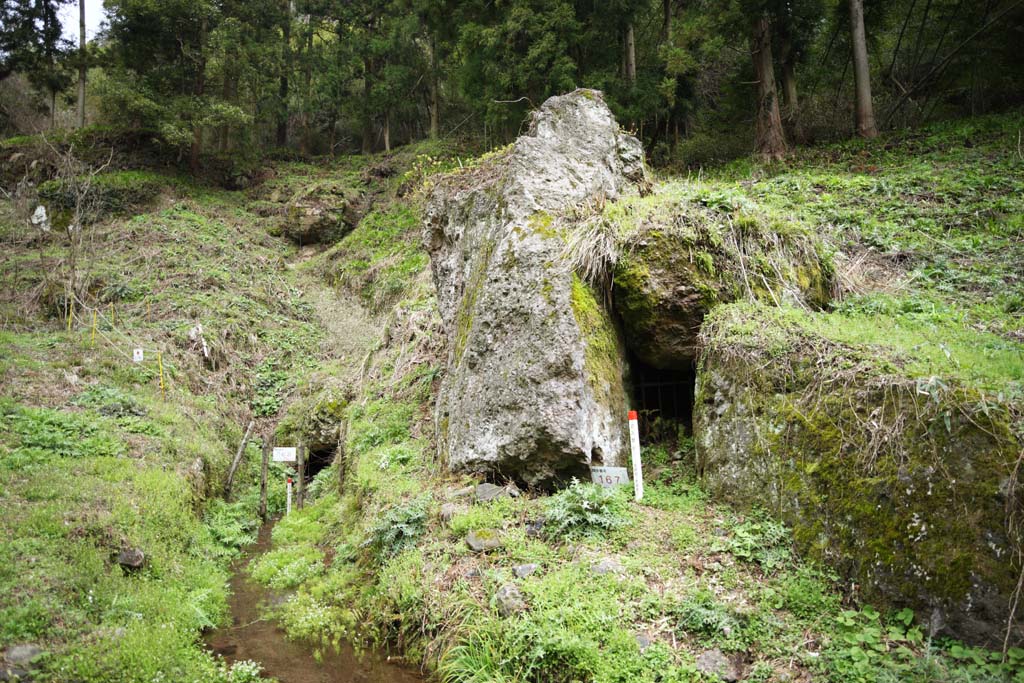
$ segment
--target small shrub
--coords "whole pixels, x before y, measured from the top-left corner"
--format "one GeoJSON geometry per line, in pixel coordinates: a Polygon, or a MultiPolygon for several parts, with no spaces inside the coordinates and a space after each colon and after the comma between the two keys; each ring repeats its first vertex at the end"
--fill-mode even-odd
{"type": "Polygon", "coordinates": [[[685,599],[674,611],[677,618],[677,632],[681,635],[695,635],[707,641],[726,642],[739,636],[743,626],[742,618],[723,604],[717,601],[714,595],[709,590],[701,590],[685,599]]]}
{"type": "Polygon", "coordinates": [[[118,418],[128,416],[142,417],[146,415],[146,411],[136,399],[117,388],[100,385],[96,385],[77,395],[72,401],[74,405],[93,408],[103,415],[118,418]]]}
{"type": "Polygon", "coordinates": [[[552,496],[546,506],[545,526],[549,536],[569,536],[585,533],[614,530],[627,524],[625,496],[622,488],[606,488],[590,483],[582,483],[574,478],[569,487],[552,496]]]}
{"type": "Polygon", "coordinates": [[[73,458],[107,456],[112,458],[125,452],[125,445],[111,431],[102,429],[103,424],[78,414],[44,408],[21,407],[10,403],[0,405],[0,418],[9,436],[14,438],[11,463],[20,462],[31,462],[53,456],[73,458]]]}
{"type": "Polygon", "coordinates": [[[740,560],[757,564],[767,571],[773,571],[787,564],[791,559],[792,555],[789,545],[790,535],[788,529],[781,523],[765,518],[755,518],[736,525],[728,538],[717,540],[713,547],[714,552],[728,552],[740,560]]]}
{"type": "Polygon", "coordinates": [[[273,588],[283,589],[294,588],[308,579],[318,575],[323,571],[323,555],[318,549],[306,546],[293,546],[270,551],[259,558],[251,570],[252,577],[257,581],[273,588]]]}
{"type": "Polygon", "coordinates": [[[205,522],[213,537],[220,547],[224,549],[228,555],[235,555],[239,549],[256,542],[256,532],[258,528],[258,519],[252,515],[250,507],[243,502],[229,503],[219,499],[214,499],[208,504],[205,515],[205,522]]]}
{"type": "Polygon", "coordinates": [[[428,516],[428,507],[432,497],[425,495],[404,505],[392,507],[369,529],[367,538],[362,545],[371,549],[378,558],[392,557],[413,544],[421,537],[425,530],[428,516]]]}

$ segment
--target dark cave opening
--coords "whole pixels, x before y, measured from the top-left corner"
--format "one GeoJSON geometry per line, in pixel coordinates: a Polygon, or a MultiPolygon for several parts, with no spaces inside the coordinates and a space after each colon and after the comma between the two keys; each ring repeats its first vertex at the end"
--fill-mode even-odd
{"type": "Polygon", "coordinates": [[[633,405],[638,413],[641,440],[646,442],[670,440],[674,441],[680,428],[684,436],[692,436],[696,369],[695,362],[681,369],[664,369],[647,364],[630,353],[629,364],[633,405]]]}
{"type": "Polygon", "coordinates": [[[335,457],[336,449],[335,445],[318,445],[309,447],[307,452],[304,475],[306,483],[311,482],[314,477],[323,470],[331,465],[335,457]]]}

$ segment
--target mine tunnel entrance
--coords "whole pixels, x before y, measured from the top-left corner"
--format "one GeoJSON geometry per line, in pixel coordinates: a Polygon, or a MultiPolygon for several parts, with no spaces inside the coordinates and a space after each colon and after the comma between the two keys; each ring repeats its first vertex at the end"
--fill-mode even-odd
{"type": "Polygon", "coordinates": [[[312,445],[308,447],[307,456],[307,460],[305,466],[305,482],[311,482],[314,477],[323,470],[331,465],[335,456],[336,448],[334,445],[312,445]]]}
{"type": "Polygon", "coordinates": [[[692,436],[696,369],[695,362],[682,369],[662,369],[647,364],[631,354],[629,360],[633,405],[638,412],[641,440],[648,442],[674,440],[680,428],[685,436],[692,436]]]}

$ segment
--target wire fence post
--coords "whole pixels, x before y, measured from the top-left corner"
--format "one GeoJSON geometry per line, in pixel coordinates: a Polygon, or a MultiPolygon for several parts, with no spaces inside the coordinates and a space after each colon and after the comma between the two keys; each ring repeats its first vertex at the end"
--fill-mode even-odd
{"type": "Polygon", "coordinates": [[[259,513],[262,521],[266,523],[267,515],[267,503],[268,467],[271,449],[271,440],[268,436],[265,440],[263,445],[261,471],[259,513]]]}
{"type": "Polygon", "coordinates": [[[165,390],[164,373],[162,361],[162,353],[158,350],[157,355],[159,370],[159,383],[161,394],[161,398],[165,400],[165,390]]]}

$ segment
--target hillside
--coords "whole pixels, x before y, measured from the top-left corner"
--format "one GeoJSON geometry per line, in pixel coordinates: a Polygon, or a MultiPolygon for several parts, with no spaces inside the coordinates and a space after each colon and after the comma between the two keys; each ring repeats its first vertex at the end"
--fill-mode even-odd
{"type": "MultiPolygon", "coordinates": [[[[899,590],[874,590],[863,572],[864,543],[899,570],[918,558],[956,594],[977,574],[1020,588],[1019,487],[1013,465],[1024,437],[1024,165],[1015,146],[1020,114],[951,123],[870,141],[817,147],[768,165],[746,160],[685,177],[661,174],[618,196],[531,218],[529,245],[558,246],[569,267],[546,261],[548,251],[485,260],[468,268],[458,305],[439,300],[435,269],[445,253],[423,241],[439,197],[468,211],[509,211],[503,167],[514,147],[471,159],[442,144],[401,147],[395,154],[314,162],[268,162],[262,182],[231,192],[162,172],[107,168],[95,179],[102,201],[83,241],[59,210],[73,182],[39,187],[52,211],[47,233],[26,222],[34,206],[2,200],[0,523],[0,648],[32,644],[34,681],[256,680],[250,664],[229,664],[206,650],[198,636],[226,623],[229,562],[256,537],[261,441],[303,441],[319,461],[305,504],[273,527],[273,548],[251,564],[252,577],[290,596],[273,614],[289,636],[317,651],[349,641],[388,652],[442,681],[1024,681],[1019,617],[1004,601],[990,624],[950,633],[941,620],[899,590]],[[616,400],[611,378],[629,368],[622,399],[647,412],[643,435],[646,496],[512,470],[451,472],[447,424],[434,412],[457,372],[472,380],[487,365],[487,308],[518,293],[488,292],[488,269],[521,267],[528,255],[538,253],[551,283],[534,283],[580,330],[580,385],[597,400],[616,400]],[[964,509],[974,527],[949,526],[894,559],[884,556],[887,541],[904,543],[899,509],[889,516],[857,504],[884,489],[884,496],[914,500],[915,512],[940,520],[964,509]],[[920,460],[957,480],[964,454],[979,454],[970,489],[947,486],[961,509],[887,488],[889,479],[905,484],[920,460]],[[746,452],[781,463],[784,496],[759,498],[769,487],[722,454],[753,433],[746,452]],[[635,394],[644,374],[666,373],[688,408],[635,394]],[[661,287],[684,264],[700,295],[683,306],[661,287]],[[229,502],[222,499],[228,469],[250,419],[258,438],[249,443],[229,502]],[[971,533],[994,525],[1014,553],[994,563],[971,533]],[[756,403],[746,423],[715,396],[750,391],[756,403]],[[608,260],[593,278],[572,237],[588,227],[582,250],[608,260]],[[694,343],[659,338],[659,330],[702,326],[694,343]],[[145,565],[123,569],[121,551],[143,550],[145,565]],[[685,246],[666,267],[658,238],[685,246]],[[878,469],[861,473],[836,442],[878,469]],[[75,295],[62,285],[75,258],[75,295]]],[[[272,465],[269,510],[280,516],[285,468],[272,465]]],[[[30,139],[5,143],[5,156],[36,153],[30,139]]]]}

